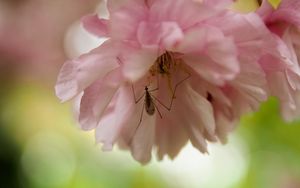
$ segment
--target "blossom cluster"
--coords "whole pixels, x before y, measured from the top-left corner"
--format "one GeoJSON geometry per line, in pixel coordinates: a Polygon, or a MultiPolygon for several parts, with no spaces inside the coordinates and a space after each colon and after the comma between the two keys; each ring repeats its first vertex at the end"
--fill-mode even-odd
{"type": "Polygon", "coordinates": [[[96,141],[103,144],[103,150],[111,150],[116,143],[122,148],[130,150],[134,158],[145,165],[151,158],[152,149],[156,147],[157,157],[161,159],[166,155],[173,159],[188,141],[201,152],[207,152],[207,142],[226,141],[226,135],[233,130],[241,115],[257,110],[260,104],[271,96],[279,98],[283,118],[293,120],[299,113],[300,68],[298,62],[300,55],[300,37],[299,33],[300,19],[300,0],[283,0],[276,9],[266,0],[262,1],[261,5],[256,11],[245,14],[240,13],[231,9],[232,0],[107,0],[109,19],[100,18],[96,15],[89,15],[82,18],[84,28],[98,37],[107,37],[106,41],[93,50],[75,59],[65,62],[59,74],[55,92],[63,102],[76,97],[80,97],[79,114],[79,122],[83,130],[95,130],[96,141]]]}

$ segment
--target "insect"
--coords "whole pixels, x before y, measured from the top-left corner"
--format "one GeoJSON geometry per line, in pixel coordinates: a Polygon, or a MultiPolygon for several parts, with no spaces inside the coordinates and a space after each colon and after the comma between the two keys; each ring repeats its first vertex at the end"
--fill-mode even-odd
{"type": "MultiPolygon", "coordinates": [[[[165,53],[159,56],[149,71],[152,77],[156,76],[157,84],[157,88],[149,90],[148,86],[145,86],[143,95],[137,99],[135,93],[133,84],[132,89],[135,103],[138,104],[144,97],[144,101],[139,121],[137,126],[134,131],[133,136],[136,133],[142,122],[144,111],[150,116],[153,116],[157,110],[160,118],[164,118],[163,117],[157,105],[158,103],[164,108],[169,111],[171,111],[174,99],[176,98],[175,95],[177,88],[181,84],[191,76],[189,72],[183,67],[179,67],[181,60],[179,59],[175,59],[174,54],[171,52],[166,51],[165,53]],[[154,95],[151,93],[159,90],[159,76],[167,76],[168,85],[171,97],[169,106],[167,105],[154,95]],[[173,88],[172,84],[172,79],[176,72],[178,67],[188,76],[186,76],[178,82],[177,82],[173,88]]],[[[132,137],[131,139],[129,143],[131,143],[132,137]]],[[[151,79],[149,82],[151,83],[151,79]]]]}
{"type": "Polygon", "coordinates": [[[137,129],[138,128],[142,121],[143,114],[144,110],[148,113],[147,114],[151,116],[154,115],[156,109],[162,119],[162,116],[158,108],[154,102],[154,100],[158,100],[157,101],[159,100],[153,95],[151,93],[158,90],[158,87],[154,89],[150,90],[149,91],[148,86],[145,86],[144,90],[145,90],[143,95],[137,99],[136,98],[134,88],[132,84],[132,89],[134,96],[135,103],[138,104],[144,97],[144,101],[140,118],[137,129]]]}
{"type": "Polygon", "coordinates": [[[144,111],[150,116],[154,115],[155,113],[155,111],[157,111],[161,119],[163,117],[157,105],[157,103],[158,103],[167,110],[170,111],[171,111],[174,99],[175,99],[175,93],[177,89],[177,87],[190,77],[190,74],[189,76],[185,78],[179,82],[175,85],[171,100],[169,105],[164,104],[163,102],[154,95],[151,93],[159,90],[159,87],[155,88],[156,89],[149,90],[148,86],[145,86],[143,95],[141,96],[137,99],[136,98],[134,87],[132,84],[132,89],[135,103],[138,104],[144,97],[144,101],[140,117],[137,127],[136,127],[133,135],[135,135],[135,134],[139,127],[142,121],[143,117],[144,111]]]}
{"type": "Polygon", "coordinates": [[[143,95],[141,96],[137,99],[136,98],[134,87],[132,84],[132,90],[134,98],[135,104],[138,104],[144,97],[144,102],[143,104],[141,113],[140,118],[138,124],[135,129],[133,133],[133,136],[130,138],[129,143],[131,145],[133,137],[136,133],[142,122],[144,111],[146,111],[146,112],[149,116],[153,116],[155,113],[155,111],[157,111],[161,119],[162,117],[162,115],[154,101],[155,100],[157,100],[157,98],[153,95],[151,93],[158,90],[158,87],[154,89],[150,90],[149,90],[148,86],[145,86],[143,95]]]}

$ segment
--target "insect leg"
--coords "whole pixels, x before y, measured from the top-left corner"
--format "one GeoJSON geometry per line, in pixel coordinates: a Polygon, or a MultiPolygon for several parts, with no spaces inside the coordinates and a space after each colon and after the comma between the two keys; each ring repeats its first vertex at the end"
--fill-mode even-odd
{"type": "Polygon", "coordinates": [[[141,122],[142,122],[143,114],[145,106],[145,103],[143,103],[142,112],[141,113],[139,122],[132,135],[129,141],[129,145],[131,145],[133,138],[137,131],[140,126],[141,122]]]}
{"type": "MultiPolygon", "coordinates": [[[[160,104],[169,111],[172,109],[168,107],[164,104],[163,105],[163,101],[162,103],[158,98],[151,94],[150,93],[151,97],[152,97],[160,104]]],[[[172,99],[171,101],[171,106],[172,104],[172,99]]]]}
{"type": "Polygon", "coordinates": [[[162,119],[162,115],[160,111],[159,110],[159,109],[155,103],[154,104],[154,100],[153,103],[155,107],[158,112],[161,119],[162,119]]]}
{"type": "Polygon", "coordinates": [[[175,98],[175,93],[177,89],[177,87],[185,81],[190,78],[191,74],[187,72],[188,76],[187,74],[187,77],[186,77],[180,81],[175,85],[174,91],[172,96],[171,101],[169,106],[167,106],[161,101],[156,97],[154,95],[150,95],[158,102],[165,108],[169,111],[170,111],[172,107],[173,101],[175,98]]]}
{"type": "Polygon", "coordinates": [[[160,88],[154,88],[156,89],[149,90],[149,92],[153,92],[158,90],[160,88]]]}
{"type": "Polygon", "coordinates": [[[134,87],[132,84],[132,90],[134,98],[134,100],[136,104],[144,97],[145,93],[140,97],[137,99],[136,98],[134,87]]]}
{"type": "Polygon", "coordinates": [[[176,84],[174,90],[172,98],[173,100],[175,97],[175,93],[177,89],[178,86],[191,77],[191,74],[188,72],[185,73],[189,74],[183,79],[176,84]]]}

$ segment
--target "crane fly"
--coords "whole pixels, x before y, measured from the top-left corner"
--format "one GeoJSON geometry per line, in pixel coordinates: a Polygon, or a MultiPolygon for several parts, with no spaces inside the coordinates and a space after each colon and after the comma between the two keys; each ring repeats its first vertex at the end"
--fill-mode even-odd
{"type": "MultiPolygon", "coordinates": [[[[136,135],[135,134],[140,126],[140,125],[142,122],[144,111],[146,111],[146,112],[149,116],[153,116],[155,113],[157,111],[161,119],[162,117],[162,115],[154,101],[155,100],[157,100],[157,98],[153,95],[151,93],[158,90],[158,88],[150,90],[149,90],[148,86],[145,86],[143,95],[137,99],[136,100],[135,90],[134,92],[134,87],[132,84],[132,90],[134,98],[135,104],[138,104],[144,97],[144,102],[143,104],[141,113],[140,118],[138,124],[133,133],[133,135],[136,135]]],[[[133,137],[133,136],[132,136],[129,141],[129,144],[131,144],[133,137]]]]}
{"type": "MultiPolygon", "coordinates": [[[[166,52],[157,58],[157,59],[149,71],[151,76],[156,76],[157,82],[157,88],[150,90],[149,90],[148,86],[145,86],[143,95],[136,99],[135,90],[134,92],[134,87],[132,84],[132,89],[135,103],[138,104],[144,97],[144,101],[139,121],[137,126],[134,131],[133,136],[137,132],[138,128],[139,128],[143,118],[144,110],[149,116],[153,116],[155,113],[157,111],[161,119],[163,117],[157,105],[157,103],[158,103],[167,110],[171,111],[174,99],[175,99],[175,94],[178,86],[188,79],[191,75],[187,70],[182,67],[181,68],[187,75],[186,77],[181,80],[177,83],[176,83],[174,89],[172,86],[172,82],[171,80],[173,75],[172,74],[176,72],[178,64],[182,62],[180,61],[174,57],[174,53],[166,51],[166,52]],[[172,94],[171,100],[169,105],[165,104],[154,95],[150,93],[160,90],[159,89],[159,75],[164,76],[166,75],[168,82],[169,91],[171,91],[171,96],[172,94]]],[[[128,143],[131,143],[131,139],[130,142],[128,143]]]]}
{"type": "Polygon", "coordinates": [[[151,93],[158,90],[158,88],[150,90],[149,91],[148,86],[145,86],[143,95],[137,99],[136,98],[134,88],[132,84],[132,89],[134,96],[135,103],[138,104],[144,97],[144,101],[140,118],[139,123],[137,128],[138,128],[142,121],[142,118],[144,110],[148,113],[147,114],[151,116],[154,115],[156,110],[157,110],[161,118],[162,118],[162,116],[158,108],[154,102],[154,100],[157,100],[157,98],[153,95],[151,93]]]}
{"type": "Polygon", "coordinates": [[[168,106],[165,104],[159,99],[154,95],[150,93],[160,90],[159,89],[159,87],[155,88],[156,89],[149,90],[148,86],[145,86],[143,95],[141,96],[137,99],[136,98],[134,87],[132,84],[132,90],[134,98],[135,104],[138,104],[144,97],[144,101],[140,117],[139,122],[136,128],[135,127],[134,135],[141,123],[143,118],[144,110],[149,116],[153,116],[155,113],[155,111],[157,111],[161,119],[163,117],[156,103],[155,102],[159,103],[160,105],[166,109],[166,110],[171,111],[174,99],[175,99],[175,93],[177,89],[177,87],[190,77],[190,75],[188,76],[176,84],[174,90],[170,103],[168,106]]]}

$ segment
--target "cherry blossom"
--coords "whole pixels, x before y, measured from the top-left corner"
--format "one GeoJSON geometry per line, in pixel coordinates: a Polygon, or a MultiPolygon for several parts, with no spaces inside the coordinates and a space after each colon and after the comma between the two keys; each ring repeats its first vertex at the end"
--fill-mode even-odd
{"type": "MultiPolygon", "coordinates": [[[[283,70],[289,69],[289,58],[282,56],[286,45],[280,45],[277,39],[266,26],[257,13],[241,14],[227,9],[231,1],[153,0],[127,0],[123,1],[109,0],[107,6],[109,13],[109,19],[100,18],[96,15],[88,15],[82,19],[84,27],[91,33],[99,37],[105,37],[109,39],[94,50],[75,59],[66,62],[63,66],[59,75],[56,87],[57,96],[63,101],[69,100],[77,96],[81,96],[79,108],[79,121],[83,130],[95,130],[96,141],[103,144],[102,149],[111,150],[116,142],[122,148],[130,150],[134,158],[144,164],[150,161],[152,149],[157,147],[157,155],[160,160],[167,154],[172,159],[178,154],[183,146],[189,141],[202,153],[207,153],[207,143],[219,141],[225,143],[228,132],[232,131],[242,115],[257,110],[259,106],[274,91],[273,86],[283,86],[270,83],[270,78],[283,70]],[[271,66],[268,59],[279,59],[277,64],[271,66]]],[[[291,93],[287,91],[286,96],[291,93]]]]}
{"type": "Polygon", "coordinates": [[[286,120],[291,120],[300,115],[299,106],[300,102],[299,97],[299,91],[300,87],[299,83],[300,79],[299,54],[299,45],[300,37],[299,39],[300,13],[299,14],[300,6],[300,2],[296,0],[282,0],[278,7],[274,8],[268,1],[263,1],[261,7],[257,11],[257,12],[265,22],[266,25],[273,34],[277,41],[277,45],[279,50],[277,57],[264,56],[261,60],[262,65],[266,72],[271,72],[268,79],[271,90],[271,94],[278,97],[280,99],[283,115],[286,120]],[[281,67],[276,70],[274,72],[274,67],[281,67]]]}

